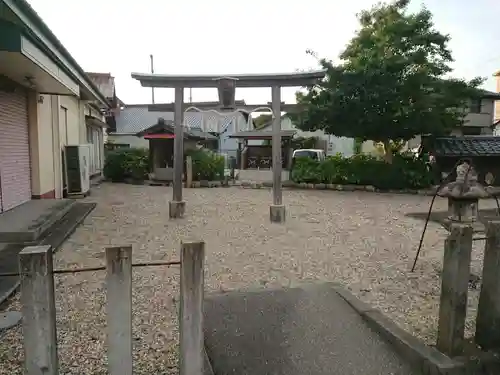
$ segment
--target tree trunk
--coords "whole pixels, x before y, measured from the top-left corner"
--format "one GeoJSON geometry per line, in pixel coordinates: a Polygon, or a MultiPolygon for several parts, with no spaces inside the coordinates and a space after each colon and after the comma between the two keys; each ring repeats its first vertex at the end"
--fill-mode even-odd
{"type": "Polygon", "coordinates": [[[384,142],[383,140],[384,150],[384,159],[386,163],[391,164],[392,164],[393,160],[393,156],[390,140],[385,140],[384,142]]]}

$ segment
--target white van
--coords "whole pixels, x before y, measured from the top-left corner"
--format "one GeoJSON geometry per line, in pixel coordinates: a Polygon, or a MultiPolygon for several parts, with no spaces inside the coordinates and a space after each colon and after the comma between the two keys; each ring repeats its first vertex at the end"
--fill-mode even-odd
{"type": "Polygon", "coordinates": [[[294,160],[298,158],[306,157],[310,158],[314,160],[322,161],[325,160],[326,156],[325,155],[325,151],[321,149],[298,149],[293,151],[292,158],[294,160]]]}

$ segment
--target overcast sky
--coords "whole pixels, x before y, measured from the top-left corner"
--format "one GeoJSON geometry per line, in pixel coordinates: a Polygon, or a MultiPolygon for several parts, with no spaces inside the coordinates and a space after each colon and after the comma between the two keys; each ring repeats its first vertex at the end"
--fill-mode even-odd
{"type": "MultiPolygon", "coordinates": [[[[272,73],[317,68],[315,60],[305,54],[305,49],[312,49],[322,57],[336,58],[358,27],[356,13],[378,2],[373,0],[315,0],[301,1],[279,0],[147,0],[136,1],[98,0],[73,1],[62,0],[28,0],[85,71],[109,72],[116,77],[117,95],[128,104],[151,102],[151,92],[130,77],[131,72],[149,72],[150,66],[149,54],[154,54],[155,72],[166,74],[272,73]]],[[[413,0],[412,6],[418,8],[423,2],[434,13],[436,26],[440,31],[452,35],[451,47],[456,61],[454,75],[466,78],[480,76],[489,78],[484,87],[493,91],[496,87],[491,74],[500,69],[500,30],[498,23],[500,0],[413,0]]],[[[244,99],[250,104],[270,101],[270,89],[237,89],[236,99],[244,99]]],[[[216,89],[193,89],[192,101],[216,100],[216,89]]],[[[173,102],[173,89],[156,89],[156,102],[173,102]]],[[[294,88],[282,89],[283,101],[294,102],[294,88]]]]}

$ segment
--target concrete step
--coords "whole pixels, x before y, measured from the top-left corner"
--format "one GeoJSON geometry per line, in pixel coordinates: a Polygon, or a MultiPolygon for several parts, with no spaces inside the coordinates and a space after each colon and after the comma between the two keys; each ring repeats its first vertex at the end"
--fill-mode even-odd
{"type": "Polygon", "coordinates": [[[0,243],[19,244],[29,245],[36,242],[39,238],[43,236],[47,230],[66,214],[74,205],[76,201],[69,199],[44,199],[40,200],[31,200],[0,215],[0,243]]]}
{"type": "MultiPolygon", "coordinates": [[[[64,216],[54,223],[45,231],[43,236],[38,239],[33,245],[51,245],[55,252],[73,232],[78,226],[95,207],[96,203],[74,203],[64,216]]],[[[11,244],[7,245],[0,245],[0,273],[14,273],[18,271],[18,253],[27,245],[21,244],[11,244]]],[[[0,305],[16,290],[19,284],[19,276],[7,276],[5,277],[0,277],[0,305]]]]}
{"type": "Polygon", "coordinates": [[[368,327],[360,315],[328,284],[312,286],[248,292],[233,292],[208,296],[205,303],[205,346],[215,375],[252,375],[256,374],[283,375],[407,375],[416,374],[404,360],[397,355],[388,343],[368,327]]]}

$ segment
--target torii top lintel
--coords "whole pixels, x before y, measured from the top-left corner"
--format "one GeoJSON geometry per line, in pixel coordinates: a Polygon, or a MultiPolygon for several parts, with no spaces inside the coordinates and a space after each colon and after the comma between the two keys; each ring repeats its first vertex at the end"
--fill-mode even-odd
{"type": "Polygon", "coordinates": [[[267,74],[241,74],[229,75],[225,74],[221,75],[167,75],[157,74],[131,73],[132,78],[139,80],[143,87],[155,87],[172,88],[176,87],[197,88],[218,88],[220,79],[233,79],[236,87],[270,87],[274,86],[287,87],[309,86],[324,78],[325,74],[325,70],[319,70],[315,71],[287,73],[267,74]]]}

